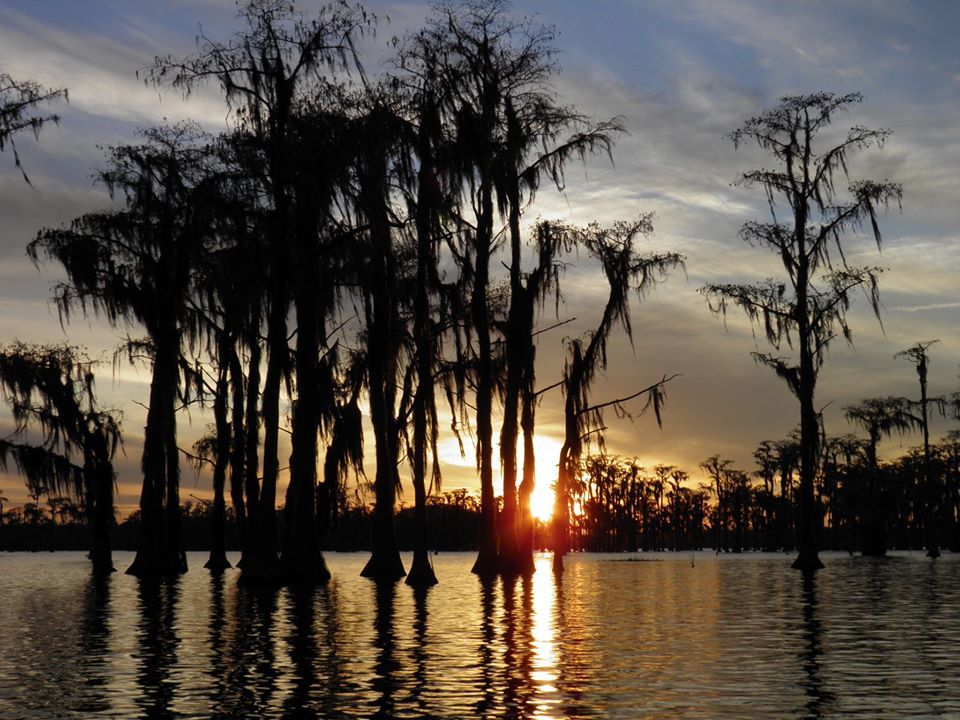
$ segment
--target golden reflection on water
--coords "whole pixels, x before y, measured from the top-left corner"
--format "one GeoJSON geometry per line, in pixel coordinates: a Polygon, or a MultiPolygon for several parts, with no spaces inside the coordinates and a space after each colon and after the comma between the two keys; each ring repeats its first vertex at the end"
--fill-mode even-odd
{"type": "Polygon", "coordinates": [[[557,704],[558,639],[555,610],[555,600],[556,586],[549,556],[541,554],[536,559],[536,570],[532,582],[533,599],[532,636],[532,671],[530,675],[534,691],[533,703],[534,709],[533,717],[548,720],[559,717],[552,713],[557,704]]]}
{"type": "Polygon", "coordinates": [[[376,585],[358,576],[366,558],[358,554],[332,557],[335,579],[314,592],[254,592],[236,585],[234,572],[217,577],[195,571],[170,583],[149,583],[118,574],[99,584],[89,581],[88,563],[79,556],[0,558],[0,649],[0,717],[161,717],[528,718],[657,718],[960,717],[960,701],[953,680],[960,672],[955,640],[960,634],[960,557],[949,557],[935,565],[915,557],[894,557],[882,562],[833,556],[829,570],[809,579],[795,574],[782,556],[713,557],[647,556],[571,556],[563,576],[553,574],[549,555],[536,557],[537,573],[527,578],[480,580],[470,572],[470,555],[437,556],[441,585],[414,592],[401,583],[376,585]]]}

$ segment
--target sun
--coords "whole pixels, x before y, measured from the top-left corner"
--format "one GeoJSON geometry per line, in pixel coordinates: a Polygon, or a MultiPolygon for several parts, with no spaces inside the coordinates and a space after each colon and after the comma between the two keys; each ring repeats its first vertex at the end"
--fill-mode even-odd
{"type": "Polygon", "coordinates": [[[561,444],[558,440],[548,436],[534,436],[534,449],[536,464],[536,485],[530,499],[532,517],[543,522],[548,522],[552,516],[555,496],[553,485],[556,480],[556,472],[561,444]]]}
{"type": "Polygon", "coordinates": [[[531,509],[531,513],[534,518],[542,522],[546,522],[550,520],[552,516],[555,499],[555,493],[552,487],[539,481],[530,499],[531,509]]]}

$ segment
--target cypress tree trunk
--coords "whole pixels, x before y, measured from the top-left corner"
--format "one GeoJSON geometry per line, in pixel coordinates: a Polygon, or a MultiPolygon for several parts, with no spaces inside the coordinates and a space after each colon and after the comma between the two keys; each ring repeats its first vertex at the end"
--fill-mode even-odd
{"type": "Polygon", "coordinates": [[[85,462],[84,473],[88,475],[88,519],[91,525],[91,547],[90,556],[94,575],[106,575],[115,571],[112,561],[111,538],[114,519],[113,495],[114,475],[111,463],[107,460],[109,453],[105,439],[98,434],[89,436],[87,441],[91,448],[88,452],[90,458],[85,462]]]}
{"type": "MultiPolygon", "coordinates": [[[[559,456],[557,485],[552,522],[553,568],[554,572],[559,574],[564,571],[564,558],[569,546],[569,527],[568,496],[570,484],[570,448],[572,444],[570,440],[570,426],[575,423],[568,412],[567,423],[567,434],[559,456]]],[[[579,432],[575,427],[574,432],[579,432]]]]}
{"type": "Polygon", "coordinates": [[[414,517],[414,558],[406,581],[408,585],[422,587],[434,585],[438,582],[429,558],[426,504],[427,445],[434,445],[428,427],[428,416],[435,427],[433,381],[434,359],[435,349],[431,329],[430,296],[429,287],[435,261],[430,226],[430,204],[425,183],[425,174],[432,171],[428,157],[428,145],[424,138],[425,129],[421,128],[421,150],[423,160],[420,172],[416,220],[417,228],[417,270],[414,306],[414,335],[417,377],[417,387],[413,402],[413,438],[412,459],[415,502],[414,517]]]}
{"type": "Polygon", "coordinates": [[[796,303],[798,308],[797,333],[800,349],[799,380],[797,390],[801,407],[801,422],[800,475],[797,536],[798,556],[791,567],[805,571],[819,570],[823,565],[818,556],[817,526],[819,519],[815,502],[814,485],[818,461],[818,444],[819,431],[814,401],[817,376],[814,364],[814,334],[810,324],[810,301],[808,294],[810,279],[809,259],[807,255],[806,230],[807,211],[804,200],[795,210],[795,241],[798,251],[796,290],[796,303]]]}
{"type": "Polygon", "coordinates": [[[396,489],[399,483],[397,468],[397,439],[391,416],[387,409],[388,397],[392,396],[392,391],[386,388],[386,364],[383,349],[378,341],[371,339],[378,333],[370,332],[370,409],[375,438],[376,471],[375,478],[375,505],[373,516],[372,554],[360,575],[376,580],[393,581],[403,577],[406,573],[403,567],[396,541],[394,523],[394,509],[396,489]]]}
{"type": "Polygon", "coordinates": [[[228,367],[230,387],[232,392],[230,432],[231,441],[229,451],[231,503],[233,507],[242,553],[238,565],[242,566],[248,540],[247,508],[244,498],[244,456],[245,452],[244,423],[244,381],[241,364],[235,347],[232,343],[229,349],[228,367]]]}
{"type": "Polygon", "coordinates": [[[320,380],[318,367],[321,320],[319,310],[319,294],[315,286],[320,276],[319,260],[315,232],[310,223],[301,221],[297,236],[297,261],[294,270],[294,301],[297,317],[297,336],[295,354],[297,385],[297,398],[294,404],[291,440],[290,479],[286,495],[285,518],[286,526],[281,564],[288,581],[298,585],[314,585],[329,581],[330,574],[320,550],[316,529],[315,498],[317,479],[318,439],[320,412],[319,384],[320,380]]]}
{"type": "Polygon", "coordinates": [[[243,542],[243,558],[240,566],[245,565],[248,559],[256,554],[256,547],[259,541],[258,509],[260,494],[259,463],[260,431],[260,417],[258,413],[258,402],[260,398],[260,367],[262,354],[257,333],[251,333],[248,342],[250,355],[247,374],[245,420],[244,427],[245,434],[244,447],[244,487],[247,516],[247,532],[243,542]]]}
{"type": "Polygon", "coordinates": [[[512,283],[511,306],[508,318],[507,355],[507,374],[503,410],[504,414],[500,437],[500,454],[503,482],[503,504],[498,525],[499,547],[499,571],[508,576],[520,573],[520,551],[517,532],[518,513],[517,508],[517,450],[519,399],[523,373],[523,354],[519,346],[523,340],[519,335],[527,334],[519,321],[519,304],[524,301],[516,295],[525,292],[519,283],[512,283]]]}
{"type": "Polygon", "coordinates": [[[216,435],[214,456],[213,481],[214,498],[211,519],[210,555],[204,567],[214,571],[221,571],[232,566],[226,558],[225,542],[226,518],[225,490],[227,466],[230,460],[230,447],[231,435],[227,409],[228,375],[227,361],[224,352],[224,342],[220,342],[221,367],[216,388],[213,409],[216,435]]]}
{"type": "Polygon", "coordinates": [[[497,513],[493,488],[492,467],[492,431],[493,371],[491,352],[491,337],[487,297],[493,217],[492,190],[489,179],[489,172],[481,172],[483,180],[480,190],[480,215],[478,219],[475,275],[471,301],[471,313],[478,349],[477,368],[476,417],[477,449],[481,488],[481,510],[479,546],[478,554],[471,572],[480,575],[496,575],[498,562],[497,513]]]}
{"type": "Polygon", "coordinates": [[[380,148],[372,147],[365,157],[361,191],[361,200],[370,228],[371,249],[365,303],[367,330],[367,355],[370,390],[370,412],[375,438],[376,469],[375,482],[376,503],[373,519],[372,555],[360,575],[378,580],[395,581],[406,574],[397,547],[394,526],[394,509],[396,490],[398,486],[399,435],[396,414],[396,395],[399,333],[397,312],[392,291],[396,270],[385,200],[386,174],[386,160],[380,148]]]}
{"type": "Polygon", "coordinates": [[[288,350],[286,335],[286,291],[276,288],[276,283],[285,282],[275,277],[272,302],[268,318],[268,350],[267,367],[262,396],[262,413],[264,429],[263,452],[263,476],[257,501],[256,522],[256,538],[251,547],[250,562],[244,562],[241,582],[253,584],[277,584],[280,580],[277,551],[276,506],[276,486],[279,467],[278,456],[278,441],[280,418],[280,391],[283,371],[287,361],[288,350]]]}
{"type": "Polygon", "coordinates": [[[177,381],[176,346],[170,339],[177,337],[169,332],[155,335],[155,353],[144,439],[144,450],[141,465],[144,477],[140,500],[140,534],[137,553],[133,562],[126,572],[139,577],[169,575],[186,571],[179,550],[179,505],[178,476],[170,477],[171,470],[177,471],[176,453],[174,417],[177,381]],[[171,462],[170,442],[173,441],[171,462]],[[166,509],[163,501],[166,492],[166,509]]]}
{"type": "Polygon", "coordinates": [[[535,488],[535,456],[533,439],[534,435],[535,409],[536,400],[531,383],[530,387],[525,387],[522,396],[521,421],[524,451],[523,458],[523,474],[518,495],[517,538],[518,551],[517,556],[517,569],[521,574],[526,575],[533,573],[535,569],[534,556],[534,532],[533,519],[530,504],[532,494],[535,488]]]}
{"type": "Polygon", "coordinates": [[[929,428],[927,386],[927,359],[925,354],[921,356],[917,368],[921,391],[921,414],[923,438],[924,462],[924,477],[925,493],[927,497],[925,519],[927,557],[938,558],[940,555],[937,525],[940,515],[938,511],[939,495],[934,481],[929,438],[929,428]]]}

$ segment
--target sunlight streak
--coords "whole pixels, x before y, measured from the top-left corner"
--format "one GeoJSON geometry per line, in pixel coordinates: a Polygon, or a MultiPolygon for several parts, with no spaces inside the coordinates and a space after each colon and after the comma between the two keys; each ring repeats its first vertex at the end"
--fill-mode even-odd
{"type": "Polygon", "coordinates": [[[554,578],[551,568],[551,561],[549,555],[541,554],[536,557],[536,571],[533,576],[533,608],[532,639],[533,653],[531,678],[534,684],[535,694],[533,700],[535,711],[533,717],[547,720],[558,717],[553,711],[558,702],[556,685],[558,661],[555,609],[554,578]]]}

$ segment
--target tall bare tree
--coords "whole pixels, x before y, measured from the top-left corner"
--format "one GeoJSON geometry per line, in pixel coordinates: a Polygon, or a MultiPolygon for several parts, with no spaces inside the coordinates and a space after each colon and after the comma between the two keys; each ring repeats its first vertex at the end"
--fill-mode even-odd
{"type": "Polygon", "coordinates": [[[854,125],[840,142],[821,150],[817,139],[837,115],[863,99],[858,93],[839,96],[829,93],[783,97],[778,105],[749,120],[729,135],[735,146],[752,141],[774,158],[776,167],[748,171],[740,175],[735,184],[762,189],[772,217],[769,222],[751,221],[744,225],[740,236],[749,244],[771,250],[781,259],[786,277],[749,284],[710,284],[701,289],[714,313],[724,314],[731,305],[741,308],[752,322],[760,326],[775,353],[753,353],[757,361],[772,368],[799,400],[801,448],[797,569],[812,570],[822,567],[817,548],[820,519],[813,494],[818,460],[819,419],[814,403],[817,380],[831,342],[839,333],[849,342],[852,337],[846,316],[856,290],[863,290],[879,319],[878,268],[848,266],[843,251],[846,234],[866,226],[879,247],[882,238],[876,215],[880,209],[900,202],[902,191],[898,183],[861,180],[849,183],[848,199],[841,198],[835,181],[847,178],[848,158],[858,151],[882,145],[891,132],[854,125]],[[776,354],[793,349],[792,357],[776,354]]]}

